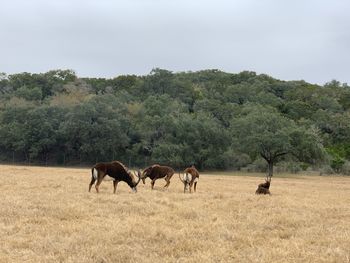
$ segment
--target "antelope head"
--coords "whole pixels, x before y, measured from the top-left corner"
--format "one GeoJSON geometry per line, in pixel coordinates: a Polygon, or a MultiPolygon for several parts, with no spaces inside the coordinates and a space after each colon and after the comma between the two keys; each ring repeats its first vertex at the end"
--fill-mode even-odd
{"type": "Polygon", "coordinates": [[[148,167],[150,168],[146,168],[141,174],[140,172],[140,177],[142,180],[143,184],[145,184],[145,180],[149,175],[151,173],[152,167],[148,167]]]}
{"type": "Polygon", "coordinates": [[[130,172],[129,171],[129,176],[132,178],[133,186],[131,187],[134,193],[135,192],[136,194],[137,190],[137,186],[139,183],[141,179],[141,173],[138,169],[137,174],[135,171],[133,174],[130,172]],[[138,178],[137,182],[135,182],[134,177],[134,176],[138,178]]]}

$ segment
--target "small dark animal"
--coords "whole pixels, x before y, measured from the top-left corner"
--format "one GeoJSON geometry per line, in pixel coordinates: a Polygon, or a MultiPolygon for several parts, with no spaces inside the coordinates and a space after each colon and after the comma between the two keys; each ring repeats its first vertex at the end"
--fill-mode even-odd
{"type": "Polygon", "coordinates": [[[265,194],[263,195],[269,194],[269,195],[271,194],[269,190],[271,181],[271,177],[266,179],[265,178],[265,183],[263,183],[259,184],[257,189],[255,193],[258,194],[265,194]]]}
{"type": "Polygon", "coordinates": [[[184,185],[184,194],[188,185],[189,187],[190,194],[192,191],[192,187],[194,184],[194,192],[196,192],[196,186],[199,179],[199,173],[197,169],[196,169],[194,165],[193,165],[190,167],[185,169],[184,172],[183,177],[182,179],[179,172],[179,177],[182,182],[184,185]]]}
{"type": "Polygon", "coordinates": [[[173,175],[175,172],[171,167],[158,165],[159,164],[155,164],[144,169],[144,170],[141,175],[141,178],[144,184],[145,184],[145,180],[148,176],[152,181],[151,182],[151,187],[153,190],[155,182],[155,181],[160,178],[164,178],[166,182],[165,186],[163,187],[168,187],[170,183],[170,180],[173,175]]]}
{"type": "Polygon", "coordinates": [[[92,186],[97,180],[95,187],[98,194],[99,192],[99,186],[105,177],[106,175],[112,178],[114,187],[114,195],[116,192],[117,184],[121,181],[126,182],[134,192],[137,192],[137,186],[141,179],[141,174],[139,170],[137,175],[138,179],[136,183],[132,174],[122,163],[117,161],[106,163],[97,163],[91,170],[92,176],[91,181],[89,185],[89,193],[92,186]]]}

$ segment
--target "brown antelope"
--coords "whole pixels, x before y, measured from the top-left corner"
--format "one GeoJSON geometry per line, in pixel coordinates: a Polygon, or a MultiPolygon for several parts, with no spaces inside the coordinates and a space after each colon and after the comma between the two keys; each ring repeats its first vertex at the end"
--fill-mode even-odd
{"type": "Polygon", "coordinates": [[[271,177],[267,177],[265,180],[265,183],[263,183],[259,184],[257,189],[255,193],[258,194],[265,194],[263,195],[269,194],[269,195],[271,194],[269,190],[270,185],[271,181],[271,177]]]}
{"type": "Polygon", "coordinates": [[[89,185],[89,193],[92,186],[97,180],[95,187],[98,194],[99,192],[99,186],[105,177],[106,175],[112,178],[114,187],[114,194],[116,193],[117,185],[120,181],[126,182],[134,192],[137,192],[137,186],[141,179],[141,174],[139,170],[135,176],[139,178],[136,183],[131,172],[120,162],[116,161],[113,161],[108,163],[98,163],[93,167],[91,171],[92,175],[91,181],[89,185]]]}
{"type": "Polygon", "coordinates": [[[158,165],[159,164],[156,164],[145,168],[141,175],[141,178],[144,184],[145,184],[145,180],[148,176],[152,181],[151,182],[151,189],[155,188],[154,187],[155,182],[157,179],[164,178],[166,182],[165,186],[163,187],[168,187],[170,183],[170,180],[173,175],[175,172],[171,167],[158,165]]]}
{"type": "Polygon", "coordinates": [[[190,194],[192,191],[192,187],[194,184],[194,192],[196,192],[196,186],[199,179],[199,173],[197,169],[196,169],[194,165],[193,165],[190,167],[185,169],[184,172],[183,177],[182,179],[179,172],[179,177],[182,182],[184,185],[184,194],[188,185],[189,187],[190,194]]]}

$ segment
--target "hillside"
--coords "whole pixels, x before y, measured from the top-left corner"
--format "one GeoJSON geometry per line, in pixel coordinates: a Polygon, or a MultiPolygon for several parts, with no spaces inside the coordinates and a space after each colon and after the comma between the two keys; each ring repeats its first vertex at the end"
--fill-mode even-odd
{"type": "Polygon", "coordinates": [[[39,74],[24,73],[11,75],[1,74],[0,82],[0,161],[5,162],[22,162],[42,164],[61,164],[65,165],[86,164],[117,159],[132,167],[142,167],[152,163],[164,163],[177,167],[183,167],[193,163],[201,169],[245,169],[251,171],[266,171],[266,164],[258,152],[252,150],[257,143],[245,142],[245,133],[253,130],[260,133],[251,135],[251,137],[272,137],[279,132],[269,128],[278,122],[282,128],[286,125],[295,131],[302,131],[303,142],[291,141],[291,146],[281,145],[282,149],[292,149],[278,160],[280,170],[295,172],[307,169],[321,169],[329,173],[337,172],[350,173],[350,87],[334,80],[322,86],[308,83],[304,81],[285,81],[247,71],[236,74],[212,70],[174,73],[163,69],[154,69],[150,74],[143,76],[129,75],[119,76],[111,79],[97,78],[79,78],[72,70],[57,70],[39,74]],[[318,149],[304,148],[292,154],[298,146],[316,144],[318,149]],[[266,119],[267,129],[263,128],[266,119]],[[270,135],[264,134],[269,129],[270,135]]]}

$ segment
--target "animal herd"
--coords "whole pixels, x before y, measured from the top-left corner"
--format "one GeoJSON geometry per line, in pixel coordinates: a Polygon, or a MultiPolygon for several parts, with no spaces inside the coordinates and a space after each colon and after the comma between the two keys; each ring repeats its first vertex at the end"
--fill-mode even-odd
{"type": "MultiPolygon", "coordinates": [[[[110,177],[113,181],[114,193],[116,193],[118,183],[122,181],[128,184],[131,189],[135,192],[137,192],[137,186],[141,179],[145,185],[146,178],[150,178],[151,182],[151,189],[153,190],[156,179],[164,178],[166,182],[165,187],[169,187],[171,179],[175,172],[171,167],[155,164],[146,168],[142,171],[143,172],[139,171],[132,173],[125,165],[118,161],[114,161],[106,163],[98,163],[93,166],[91,170],[92,177],[89,186],[89,193],[93,185],[95,184],[95,188],[97,193],[99,193],[99,187],[102,182],[106,177],[110,177]],[[135,177],[139,179],[135,180],[135,177]]],[[[188,187],[190,194],[192,191],[192,187],[194,184],[194,192],[196,192],[196,188],[199,177],[199,173],[193,164],[192,166],[185,169],[181,179],[181,175],[179,172],[179,177],[181,181],[184,185],[184,194],[188,187]]]]}
{"type": "MultiPolygon", "coordinates": [[[[171,179],[175,172],[174,169],[168,166],[163,166],[155,164],[146,168],[141,172],[140,170],[133,174],[125,165],[118,161],[114,161],[106,163],[98,163],[93,166],[91,172],[92,176],[89,186],[89,193],[94,183],[97,194],[99,191],[99,186],[106,176],[111,178],[113,181],[114,191],[112,192],[116,193],[118,183],[122,181],[128,184],[131,189],[135,192],[137,192],[137,186],[141,180],[145,183],[146,178],[150,178],[151,182],[151,188],[153,191],[155,182],[157,179],[164,178],[167,183],[164,185],[165,189],[169,187],[171,179]],[[135,177],[138,178],[136,182],[135,177]]],[[[188,188],[190,193],[192,192],[192,186],[194,186],[194,192],[196,192],[197,183],[199,179],[199,173],[193,165],[184,170],[182,177],[179,172],[179,178],[184,186],[184,194],[188,188]]],[[[264,183],[258,185],[258,187],[255,193],[258,194],[270,194],[269,190],[271,181],[271,177],[268,177],[264,183]]]]}

